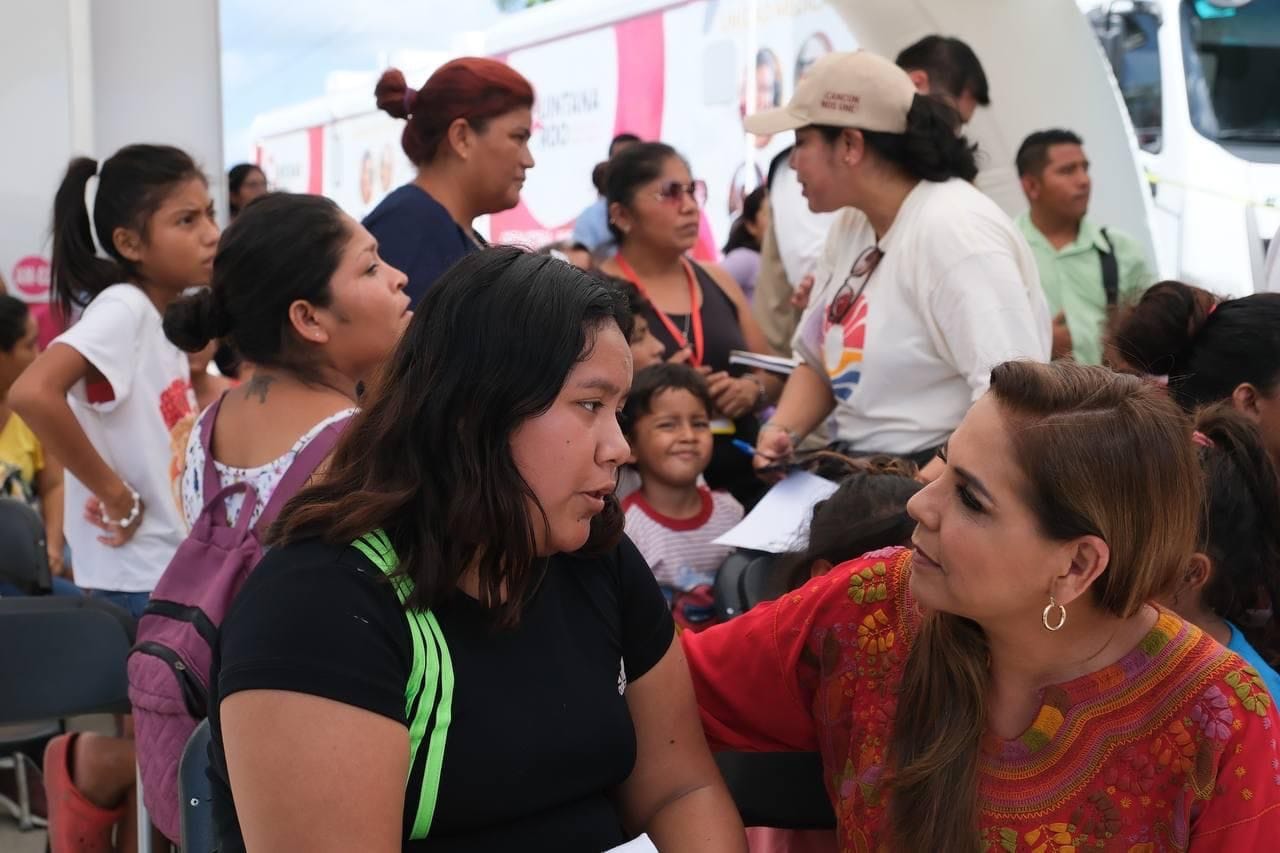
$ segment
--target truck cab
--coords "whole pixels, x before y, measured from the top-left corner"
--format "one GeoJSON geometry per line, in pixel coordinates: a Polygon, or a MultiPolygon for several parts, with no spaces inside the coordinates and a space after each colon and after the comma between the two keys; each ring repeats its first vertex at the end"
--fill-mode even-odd
{"type": "Polygon", "coordinates": [[[1151,222],[1160,276],[1179,278],[1229,296],[1245,295],[1262,288],[1264,258],[1280,224],[1280,0],[1116,0],[1107,3],[1081,2],[1120,90],[1139,148],[1139,159],[1152,197],[1151,222]]]}

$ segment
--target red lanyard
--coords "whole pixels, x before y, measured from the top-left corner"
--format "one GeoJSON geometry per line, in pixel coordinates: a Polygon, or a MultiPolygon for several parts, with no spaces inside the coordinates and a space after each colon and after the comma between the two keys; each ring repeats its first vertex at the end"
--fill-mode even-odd
{"type": "MultiPolygon", "coordinates": [[[[702,320],[697,301],[698,288],[694,272],[688,260],[682,257],[681,261],[688,281],[693,342],[691,364],[696,367],[701,365],[704,352],[702,320]]],[[[640,295],[648,301],[654,312],[677,344],[677,349],[689,347],[689,342],[681,331],[664,311],[656,305],[634,271],[619,253],[614,257],[622,273],[636,288],[640,295]]]]}

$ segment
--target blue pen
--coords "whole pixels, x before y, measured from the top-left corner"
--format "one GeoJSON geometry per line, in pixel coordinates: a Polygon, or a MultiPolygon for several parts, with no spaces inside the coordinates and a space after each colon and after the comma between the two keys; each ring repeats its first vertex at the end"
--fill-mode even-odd
{"type": "Polygon", "coordinates": [[[753,446],[747,442],[740,439],[733,439],[731,443],[733,447],[739,450],[745,454],[753,457],[759,455],[768,460],[770,460],[770,464],[758,470],[758,472],[765,472],[781,470],[784,471],[789,467],[788,464],[768,455],[760,452],[753,446]]]}

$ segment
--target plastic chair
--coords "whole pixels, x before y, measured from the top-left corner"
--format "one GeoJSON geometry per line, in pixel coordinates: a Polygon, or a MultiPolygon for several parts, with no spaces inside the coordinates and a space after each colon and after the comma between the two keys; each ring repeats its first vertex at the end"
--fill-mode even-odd
{"type": "Polygon", "coordinates": [[[767,753],[723,752],[715,754],[715,758],[745,825],[786,829],[835,829],[836,823],[835,814],[823,783],[823,769],[820,756],[817,752],[789,752],[767,753]]]}
{"type": "Polygon", "coordinates": [[[184,853],[212,853],[216,846],[212,809],[212,785],[208,776],[209,762],[208,752],[211,734],[209,720],[205,719],[199,724],[184,748],[179,769],[179,789],[181,800],[181,848],[184,853]]]}
{"type": "Polygon", "coordinates": [[[784,584],[774,577],[774,571],[777,564],[776,555],[762,554],[753,559],[745,566],[739,581],[740,592],[743,603],[748,610],[763,602],[773,600],[784,592],[784,584]]]}
{"type": "Polygon", "coordinates": [[[714,608],[719,621],[726,621],[740,615],[761,602],[777,596],[770,573],[775,560],[775,555],[750,550],[735,550],[726,557],[717,572],[713,590],[714,608]]]}
{"type": "Polygon", "coordinates": [[[0,769],[12,769],[17,778],[18,802],[3,801],[25,831],[45,823],[31,813],[26,761],[19,747],[49,737],[62,732],[61,718],[92,713],[129,713],[125,661],[131,642],[132,616],[107,602],[86,598],[21,597],[0,599],[0,649],[6,650],[0,657],[0,725],[31,726],[24,731],[8,733],[0,743],[0,769]]]}
{"type": "Polygon", "coordinates": [[[735,550],[726,557],[717,571],[713,589],[713,604],[718,621],[723,622],[741,615],[747,608],[740,584],[742,575],[749,563],[757,556],[757,551],[735,550]]]}
{"type": "Polygon", "coordinates": [[[4,553],[0,561],[0,581],[11,583],[28,595],[48,595],[52,588],[52,579],[47,550],[44,524],[38,513],[25,502],[8,496],[0,496],[0,552],[4,553]]]}
{"type": "Polygon", "coordinates": [[[47,827],[47,821],[33,812],[32,800],[30,787],[33,776],[39,777],[39,765],[30,756],[29,750],[34,750],[37,754],[52,737],[62,733],[63,727],[60,722],[48,723],[38,723],[21,726],[4,726],[0,731],[0,772],[12,772],[15,780],[16,800],[0,794],[0,806],[12,816],[21,831],[47,827]]]}

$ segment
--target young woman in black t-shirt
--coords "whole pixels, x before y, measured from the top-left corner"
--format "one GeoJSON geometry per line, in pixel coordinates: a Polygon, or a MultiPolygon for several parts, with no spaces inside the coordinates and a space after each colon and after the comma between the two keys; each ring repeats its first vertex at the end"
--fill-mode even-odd
{"type": "Polygon", "coordinates": [[[610,490],[628,451],[616,418],[631,379],[631,353],[619,325],[624,311],[616,294],[559,260],[504,248],[470,254],[431,289],[382,377],[371,385],[366,407],[348,429],[323,482],[301,493],[283,512],[276,530],[279,541],[251,576],[224,623],[213,667],[213,765],[215,814],[223,850],[602,851],[645,831],[662,851],[744,851],[743,828],[704,741],[686,669],[662,595],[637,550],[621,536],[622,516],[610,490]]]}

